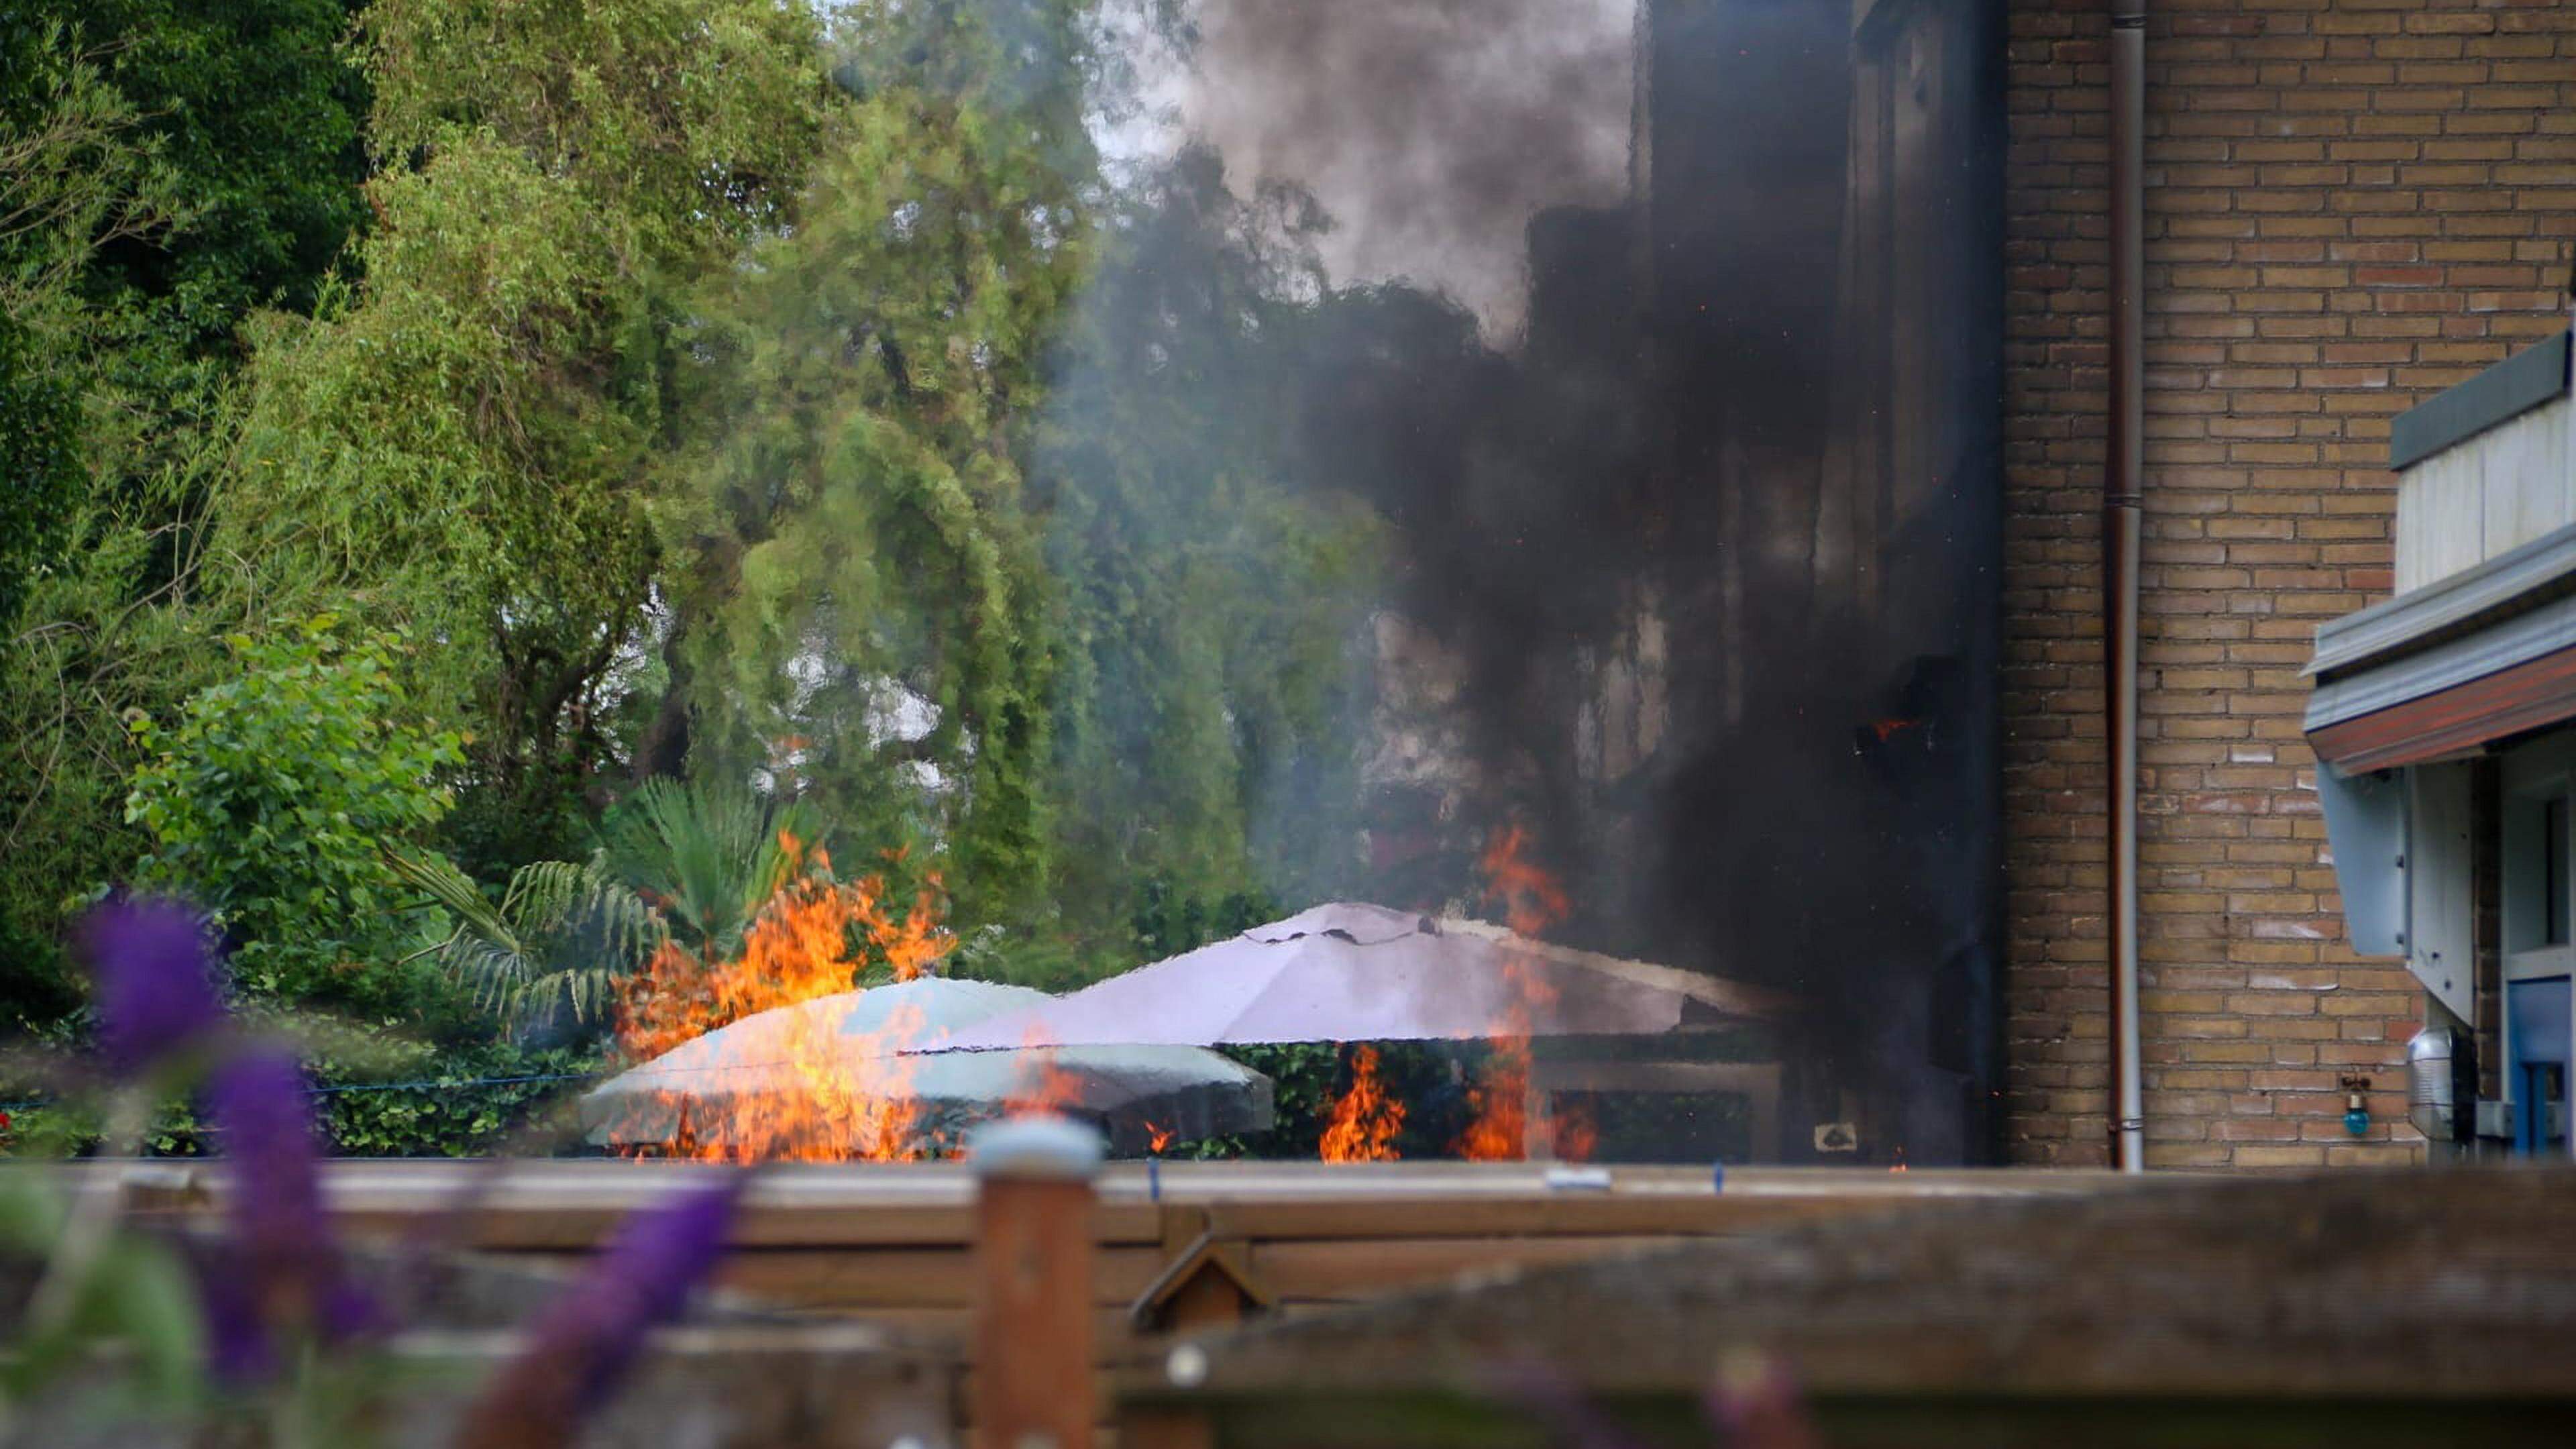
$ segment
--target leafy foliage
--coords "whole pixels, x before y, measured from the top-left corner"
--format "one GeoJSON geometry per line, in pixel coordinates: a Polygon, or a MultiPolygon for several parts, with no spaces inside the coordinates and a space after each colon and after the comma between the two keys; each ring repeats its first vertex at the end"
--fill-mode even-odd
{"type": "MultiPolygon", "coordinates": [[[[56,38],[56,112],[114,115],[111,141],[73,149],[39,189],[52,196],[58,225],[0,244],[23,276],[38,268],[64,280],[60,295],[78,306],[62,337],[91,397],[94,456],[105,481],[134,500],[178,472],[193,480],[164,506],[195,497],[205,479],[195,457],[222,425],[244,319],[261,307],[309,308],[321,279],[362,221],[360,119],[366,108],[363,78],[344,62],[338,46],[349,22],[350,0],[37,0],[13,9],[19,27],[47,26],[56,38]]],[[[181,567],[177,554],[163,553],[155,572],[181,567]]]]}
{"type": "Polygon", "coordinates": [[[122,724],[132,710],[160,714],[206,681],[221,660],[191,628],[187,606],[196,522],[233,367],[233,330],[249,307],[303,297],[357,211],[353,172],[321,179],[293,115],[313,95],[350,79],[331,49],[346,16],[337,0],[255,0],[239,5],[41,0],[0,12],[0,335],[0,453],[8,454],[0,522],[0,719],[0,857],[0,1017],[35,1026],[72,1002],[55,938],[67,910],[105,881],[125,877],[146,841],[121,816],[137,750],[122,724]],[[344,217],[310,224],[312,198],[336,187],[344,217]],[[311,246],[277,241],[282,229],[313,239],[311,246]]]}
{"type": "MultiPolygon", "coordinates": [[[[1309,371],[1321,272],[1309,249],[1316,223],[1300,198],[1282,192],[1246,204],[1229,194],[1214,156],[1189,150],[1116,208],[1054,371],[1059,379],[1034,443],[1033,477],[1047,507],[1049,570],[1061,583],[1067,656],[1059,702],[1057,780],[1066,822],[1060,897],[1095,904],[1104,926],[1124,916],[1220,913],[1256,894],[1324,895],[1341,886],[1356,822],[1334,805],[1359,796],[1349,723],[1360,702],[1351,651],[1381,547],[1373,519],[1339,496],[1302,448],[1302,379],[1309,371]]],[[[1159,953],[1170,943],[1145,932],[1137,943],[1159,953]]]]}
{"type": "Polygon", "coordinates": [[[58,568],[78,503],[86,494],[86,478],[78,453],[77,395],[64,379],[41,366],[29,330],[0,311],[0,635],[15,625],[33,580],[58,568]]]}
{"type": "Polygon", "coordinates": [[[639,502],[646,463],[661,434],[676,279],[723,256],[748,229],[780,216],[812,150],[826,84],[811,14],[764,0],[645,0],[609,5],[386,2],[368,10],[363,33],[378,92],[372,138],[386,169],[368,188],[380,222],[363,249],[364,282],[326,292],[313,321],[272,323],[259,338],[232,481],[217,506],[215,540],[228,593],[248,615],[338,607],[445,642],[413,669],[424,701],[473,728],[456,841],[479,874],[534,857],[568,856],[626,739],[656,560],[639,502]]]}
{"type": "Polygon", "coordinates": [[[130,292],[143,302],[142,332],[165,334],[182,355],[198,349],[227,350],[238,318],[261,306],[309,307],[319,279],[363,220],[361,121],[367,106],[364,78],[339,52],[354,6],[347,0],[235,0],[218,6],[189,0],[34,0],[29,11],[65,22],[79,49],[98,57],[105,80],[140,114],[157,162],[186,183],[186,224],[158,236],[112,236],[89,263],[95,293],[130,292]]]}
{"type": "Polygon", "coordinates": [[[358,292],[332,291],[314,321],[275,320],[264,329],[252,369],[232,478],[215,511],[218,583],[246,614],[347,607],[371,622],[443,640],[404,671],[432,708],[475,727],[467,782],[481,831],[554,854],[567,853],[588,763],[608,754],[607,674],[639,627],[651,554],[627,485],[647,450],[651,381],[626,359],[650,360],[648,309],[627,285],[618,219],[595,213],[570,186],[487,136],[467,135],[441,151],[427,169],[385,177],[373,188],[385,221],[365,250],[371,274],[358,292]]]}
{"type": "Polygon", "coordinates": [[[1207,910],[1271,884],[1318,890],[1348,852],[1349,830],[1321,802],[1354,796],[1356,761],[1338,741],[1356,703],[1350,643],[1377,549],[1369,518],[1301,475],[1294,451],[1301,320],[1320,280],[1306,245],[1314,221],[1288,196],[1251,208],[1229,197],[1210,157],[1195,153],[1141,194],[1115,203],[1097,186],[1080,85],[1094,67],[1070,8],[1035,3],[868,10],[843,35],[852,106],[792,232],[759,243],[693,307],[684,452],[655,499],[673,607],[673,699],[686,699],[700,767],[770,773],[863,840],[932,843],[967,937],[962,964],[1013,980],[1059,983],[1133,960],[1127,923],[1151,891],[1207,910]],[[983,927],[1005,928],[1010,945],[987,950],[983,927]]]}
{"type": "MultiPolygon", "coordinates": [[[[442,1047],[373,1032],[331,1034],[304,1043],[318,1117],[333,1154],[344,1156],[455,1157],[486,1155],[506,1149],[539,1153],[572,1146],[571,1101],[609,1069],[600,1047],[584,1045],[532,1046],[493,1040],[442,1047]]],[[[73,1098],[13,1105],[11,1127],[0,1139],[0,1159],[56,1160],[101,1151],[106,1130],[94,1102],[73,1098]]],[[[158,1102],[136,1146],[145,1155],[199,1158],[219,1148],[195,1102],[185,1093],[158,1102]]]]}
{"type": "Polygon", "coordinates": [[[707,960],[734,953],[756,913],[797,870],[801,853],[787,842],[815,845],[808,812],[800,805],[767,800],[746,787],[703,779],[686,783],[661,778],[646,782],[609,815],[604,828],[603,869],[608,876],[655,905],[690,950],[707,960]]]}
{"type": "Polygon", "coordinates": [[[36,1027],[70,1006],[51,937],[68,904],[133,877],[202,893],[244,945],[235,966],[256,992],[449,1044],[582,1020],[653,942],[724,960],[786,869],[780,830],[863,862],[889,899],[945,898],[962,939],[950,969],[1064,987],[1346,884],[1357,768],[1346,727],[1363,703],[1354,643],[1379,533],[1306,435],[1337,306],[1311,253],[1320,216],[1293,193],[1237,198],[1204,153],[1133,182],[1107,178],[1091,140],[1120,83],[1089,0],[815,4],[761,0],[112,0],[93,8],[47,0],[1,20],[0,263],[0,466],[37,484],[0,500],[0,715],[29,722],[0,744],[0,1006],[36,1027]]]}
{"type": "Polygon", "coordinates": [[[478,887],[446,858],[392,849],[386,859],[395,874],[454,916],[458,926],[435,950],[438,963],[472,992],[475,1003],[515,1030],[546,1026],[567,1012],[575,1023],[599,1023],[613,1002],[616,980],[646,962],[668,935],[662,917],[639,896],[607,878],[598,867],[558,861],[536,862],[518,869],[498,903],[487,900],[478,887]]]}
{"type": "Polygon", "coordinates": [[[151,570],[157,535],[122,513],[90,506],[74,514],[69,532],[93,543],[33,583],[15,634],[0,633],[0,716],[11,723],[0,737],[0,936],[0,1023],[33,1028],[69,1009],[78,1000],[55,942],[61,921],[104,882],[125,879],[150,843],[149,834],[124,816],[133,771],[146,755],[124,720],[171,711],[222,667],[222,655],[193,638],[167,592],[138,594],[136,579],[151,570]]]}
{"type": "Polygon", "coordinates": [[[567,1047],[532,1049],[496,1042],[478,1048],[448,1052],[410,1067],[395,1066],[401,1077],[370,1079],[324,1070],[320,1087],[323,1126],[335,1153],[352,1156],[453,1157],[487,1155],[515,1143],[527,1146],[530,1130],[549,1127],[568,1132],[570,1101],[602,1067],[596,1051],[567,1047]]]}
{"type": "Polygon", "coordinates": [[[164,156],[164,140],[144,130],[144,111],[115,85],[104,69],[106,47],[70,14],[75,6],[35,5],[0,15],[0,307],[28,323],[41,313],[58,322],[76,307],[80,287],[100,246],[159,236],[187,215],[179,171],[164,156]]]}
{"type": "Polygon", "coordinates": [[[1029,908],[1048,868],[1046,770],[1054,654],[1044,626],[1047,585],[1035,530],[1024,511],[1011,433],[1035,398],[1041,357],[1080,265],[1081,211],[1059,153],[1083,143],[1078,113],[1060,93],[1005,94],[988,65],[1002,44],[972,6],[863,17],[848,40],[865,59],[908,53],[939,57],[941,74],[887,64],[840,115],[796,229],[755,244],[745,265],[715,275],[692,309],[691,366],[681,374],[692,442],[655,501],[674,613],[675,678],[693,709],[692,751],[705,767],[741,771],[773,762],[831,818],[887,845],[924,832],[941,841],[966,920],[1002,919],[1029,908]],[[912,51],[896,50],[917,23],[937,31],[912,51]],[[908,731],[889,718],[910,709],[927,720],[908,731]]]}
{"type": "Polygon", "coordinates": [[[241,675],[192,695],[174,726],[138,719],[135,729],[157,758],[137,772],[128,811],[154,838],[145,879],[200,900],[242,944],[235,969],[254,991],[372,1005],[387,999],[399,985],[373,960],[402,927],[403,885],[381,856],[381,845],[424,833],[450,809],[452,796],[436,777],[460,758],[457,735],[431,731],[415,719],[394,668],[399,641],[378,635],[340,643],[326,617],[268,642],[240,636],[230,641],[241,675]]]}
{"type": "Polygon", "coordinates": [[[390,168],[400,169],[477,134],[524,159],[536,174],[562,178],[600,215],[624,220],[639,256],[658,264],[709,255],[784,221],[822,135],[830,86],[824,72],[821,27],[812,7],[765,0],[376,0],[359,24],[376,95],[370,144],[390,168]]]}

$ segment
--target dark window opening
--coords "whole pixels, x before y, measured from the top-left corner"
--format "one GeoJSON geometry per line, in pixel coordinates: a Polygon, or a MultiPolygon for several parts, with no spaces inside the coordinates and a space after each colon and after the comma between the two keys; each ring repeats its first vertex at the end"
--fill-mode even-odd
{"type": "Polygon", "coordinates": [[[2544,945],[2560,945],[2569,943],[2569,895],[2568,798],[2561,796],[2546,800],[2543,809],[2542,846],[2543,868],[2541,874],[2543,889],[2544,945]]]}

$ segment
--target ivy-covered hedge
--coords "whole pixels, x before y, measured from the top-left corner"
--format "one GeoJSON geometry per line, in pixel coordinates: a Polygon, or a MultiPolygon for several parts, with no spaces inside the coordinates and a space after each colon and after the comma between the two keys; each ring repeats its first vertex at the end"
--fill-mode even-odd
{"type": "MultiPolygon", "coordinates": [[[[605,1068],[598,1052],[572,1049],[530,1049],[496,1043],[437,1055],[373,1060],[363,1069],[323,1062],[316,1067],[316,1106],[332,1155],[355,1157],[466,1157],[500,1153],[539,1155],[578,1148],[571,1103],[605,1068]]],[[[0,1156],[61,1156],[87,1152],[97,1144],[97,1125],[83,1107],[21,1101],[10,1110],[7,1128],[0,1130],[0,1156]]],[[[211,1147],[193,1102],[170,1102],[145,1139],[152,1155],[180,1157],[207,1155],[211,1147]]]]}

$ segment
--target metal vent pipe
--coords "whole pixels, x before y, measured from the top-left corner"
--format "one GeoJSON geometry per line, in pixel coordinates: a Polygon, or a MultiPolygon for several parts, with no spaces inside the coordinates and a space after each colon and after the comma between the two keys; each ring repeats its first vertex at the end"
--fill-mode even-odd
{"type": "Polygon", "coordinates": [[[2111,1102],[2109,1116],[2111,1159],[2121,1171],[2143,1171],[2145,1138],[2138,1008],[2138,640],[2142,462],[2142,292],[2144,52],[2145,0],[2115,0],[2111,26],[2110,162],[2110,419],[2104,483],[2104,674],[2108,771],[2111,1102]]]}

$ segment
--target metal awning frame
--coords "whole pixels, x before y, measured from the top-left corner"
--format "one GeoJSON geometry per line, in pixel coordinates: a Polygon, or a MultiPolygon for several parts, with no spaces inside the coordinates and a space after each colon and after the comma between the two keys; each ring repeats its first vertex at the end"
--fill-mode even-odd
{"type": "Polygon", "coordinates": [[[2576,717],[2576,602],[2576,527],[2570,525],[2435,584],[2320,626],[2316,654],[2305,672],[2316,680],[2304,724],[2324,763],[2346,774],[2471,754],[2496,739],[2576,717]]]}

